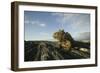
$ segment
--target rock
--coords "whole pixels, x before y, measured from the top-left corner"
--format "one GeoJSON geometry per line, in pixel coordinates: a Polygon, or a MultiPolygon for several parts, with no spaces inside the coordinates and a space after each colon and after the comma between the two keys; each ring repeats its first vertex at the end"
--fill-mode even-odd
{"type": "Polygon", "coordinates": [[[32,44],[34,45],[29,45],[30,41],[25,41],[28,42],[24,45],[28,47],[25,47],[25,61],[40,61],[55,60],[60,60],[75,59],[81,59],[90,58],[90,53],[85,52],[81,49],[82,50],[77,49],[77,47],[71,48],[70,52],[69,50],[65,48],[58,47],[54,46],[59,43],[55,42],[49,41],[45,41],[41,42],[41,41],[36,42],[38,41],[33,41],[32,44]],[[39,46],[36,46],[37,45],[39,46]],[[30,49],[27,49],[28,48],[30,49]],[[34,52],[35,51],[37,52],[34,52]]]}
{"type": "Polygon", "coordinates": [[[78,50],[89,53],[91,51],[89,49],[85,48],[81,48],[78,50]]]}

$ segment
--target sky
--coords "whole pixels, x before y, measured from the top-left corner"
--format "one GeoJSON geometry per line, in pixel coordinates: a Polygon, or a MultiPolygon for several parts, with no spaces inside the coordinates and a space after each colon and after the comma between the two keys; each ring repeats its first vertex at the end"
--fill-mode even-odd
{"type": "Polygon", "coordinates": [[[37,40],[54,40],[53,36],[52,38],[54,32],[58,31],[60,29],[64,29],[65,32],[69,32],[75,40],[76,39],[89,40],[90,38],[90,14],[80,13],[69,13],[65,12],[67,13],[61,12],[44,12],[40,11],[42,12],[36,11],[24,11],[24,30],[25,34],[24,32],[25,37],[24,35],[25,40],[29,41],[30,39],[31,41],[34,40],[32,41],[37,40]]]}

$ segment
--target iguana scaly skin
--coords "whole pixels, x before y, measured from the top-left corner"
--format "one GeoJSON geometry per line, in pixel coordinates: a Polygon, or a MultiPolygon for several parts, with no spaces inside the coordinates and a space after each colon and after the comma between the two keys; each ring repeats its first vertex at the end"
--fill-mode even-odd
{"type": "Polygon", "coordinates": [[[64,30],[59,30],[59,31],[54,33],[53,36],[56,40],[57,39],[61,46],[63,48],[67,51],[69,51],[71,49],[72,45],[73,39],[69,33],[68,32],[64,32],[64,30]]]}

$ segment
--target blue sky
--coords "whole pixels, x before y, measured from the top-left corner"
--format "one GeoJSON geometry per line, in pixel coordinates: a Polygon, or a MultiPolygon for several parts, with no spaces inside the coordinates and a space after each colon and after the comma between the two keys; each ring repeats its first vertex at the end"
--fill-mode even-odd
{"type": "Polygon", "coordinates": [[[73,37],[76,39],[89,39],[90,35],[90,14],[76,13],[71,13],[55,12],[47,12],[31,11],[24,11],[24,23],[25,27],[24,25],[25,29],[24,27],[25,33],[25,40],[53,40],[53,36],[52,38],[54,32],[58,31],[59,29],[63,29],[67,32],[69,32],[72,36],[73,37]]]}

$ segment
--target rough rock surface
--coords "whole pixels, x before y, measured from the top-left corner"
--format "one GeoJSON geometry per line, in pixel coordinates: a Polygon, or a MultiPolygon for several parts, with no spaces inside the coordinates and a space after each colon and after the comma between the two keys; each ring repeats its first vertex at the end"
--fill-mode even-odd
{"type": "Polygon", "coordinates": [[[27,61],[34,61],[49,60],[57,60],[72,59],[83,59],[90,58],[90,52],[88,48],[80,48],[80,49],[77,47],[71,48],[71,50],[69,51],[64,50],[66,49],[60,48],[59,49],[59,44],[58,46],[57,42],[45,41],[25,41],[25,55],[24,60],[27,61]]]}

